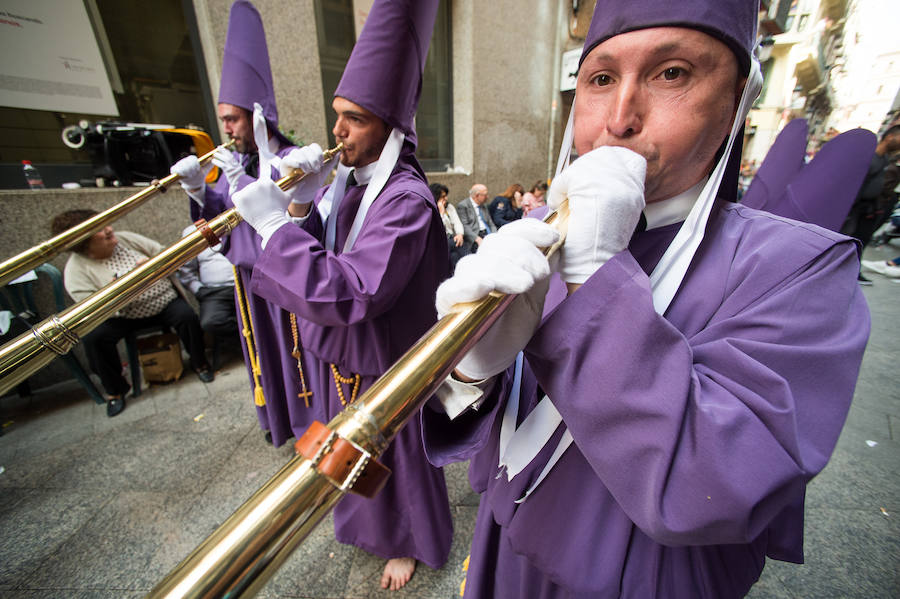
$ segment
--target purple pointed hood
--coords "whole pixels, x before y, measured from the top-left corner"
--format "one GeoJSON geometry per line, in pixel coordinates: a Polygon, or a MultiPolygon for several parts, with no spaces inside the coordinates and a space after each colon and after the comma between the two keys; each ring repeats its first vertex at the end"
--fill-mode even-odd
{"type": "Polygon", "coordinates": [[[227,35],[225,44],[218,103],[232,104],[252,112],[254,103],[259,103],[263,108],[263,113],[271,128],[283,142],[287,141],[278,131],[278,114],[264,28],[260,14],[248,0],[236,0],[231,6],[227,35]]]}
{"type": "Polygon", "coordinates": [[[787,124],[778,135],[755,174],[747,191],[742,199],[741,203],[752,208],[768,211],[780,197],[789,183],[802,167],[805,159],[808,136],[808,125],[806,119],[794,119],[787,124]]]}
{"type": "Polygon", "coordinates": [[[423,71],[432,35],[439,0],[375,0],[369,15],[351,54],[335,94],[363,107],[406,135],[406,140],[415,145],[414,119],[421,91],[423,71]]]}
{"type": "Polygon", "coordinates": [[[863,129],[855,129],[843,133],[826,143],[809,163],[804,163],[805,143],[802,150],[794,149],[794,156],[785,156],[785,149],[776,147],[785,131],[779,136],[757,173],[754,183],[759,179],[758,190],[752,198],[754,205],[773,214],[817,225],[833,231],[838,231],[844,222],[855,200],[867,172],[877,144],[876,136],[870,131],[863,129]],[[770,160],[773,150],[777,154],[770,160]]]}

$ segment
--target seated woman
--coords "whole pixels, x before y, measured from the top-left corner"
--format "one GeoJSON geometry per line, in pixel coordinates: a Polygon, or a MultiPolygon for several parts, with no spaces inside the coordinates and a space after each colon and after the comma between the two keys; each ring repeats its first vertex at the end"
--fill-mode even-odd
{"type": "MultiPolygon", "coordinates": [[[[125,396],[131,387],[123,376],[117,344],[128,332],[148,327],[165,325],[175,329],[190,356],[192,367],[203,382],[211,382],[214,376],[206,358],[203,334],[197,315],[187,302],[179,296],[170,279],[162,279],[136,297],[118,312],[85,336],[83,342],[92,370],[98,375],[107,394],[107,416],[113,417],[125,409],[125,396]]],[[[158,242],[132,232],[115,233],[110,225],[73,248],[64,270],[64,285],[69,294],[77,303],[114,280],[130,271],[164,249],[158,242]]],[[[97,211],[81,209],[68,211],[55,216],[51,226],[53,235],[57,235],[96,215],[97,211]]]]}
{"type": "Polygon", "coordinates": [[[448,243],[448,248],[450,257],[451,273],[455,270],[456,263],[464,256],[470,252],[464,243],[464,229],[454,205],[448,201],[449,188],[441,183],[430,183],[429,188],[437,204],[442,221],[444,225],[448,243]]]}
{"type": "Polygon", "coordinates": [[[523,215],[523,211],[521,205],[524,189],[520,184],[514,183],[507,188],[503,193],[495,197],[489,206],[489,211],[492,219],[498,228],[510,222],[520,219],[523,215]]]}
{"type": "Polygon", "coordinates": [[[546,205],[544,197],[548,189],[547,181],[539,180],[532,186],[531,190],[523,194],[521,205],[523,212],[523,216],[527,216],[532,211],[546,205]]]}

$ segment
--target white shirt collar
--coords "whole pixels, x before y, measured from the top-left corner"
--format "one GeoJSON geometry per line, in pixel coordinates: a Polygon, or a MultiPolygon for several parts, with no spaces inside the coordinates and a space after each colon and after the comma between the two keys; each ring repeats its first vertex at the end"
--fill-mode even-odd
{"type": "Polygon", "coordinates": [[[703,179],[691,188],[671,198],[648,204],[644,210],[644,215],[647,222],[647,230],[661,227],[678,222],[684,221],[694,205],[709,177],[703,179]]]}
{"type": "Polygon", "coordinates": [[[378,163],[378,160],[362,167],[355,167],[352,171],[356,180],[356,184],[359,186],[363,186],[368,185],[374,173],[378,163]]]}

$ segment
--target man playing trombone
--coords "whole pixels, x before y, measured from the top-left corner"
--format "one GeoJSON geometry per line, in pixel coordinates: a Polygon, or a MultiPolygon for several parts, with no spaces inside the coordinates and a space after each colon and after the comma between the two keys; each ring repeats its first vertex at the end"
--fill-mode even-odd
{"type": "MultiPolygon", "coordinates": [[[[236,152],[219,149],[212,161],[225,173],[213,188],[204,184],[206,172],[192,155],[174,164],[171,171],[182,176],[181,183],[191,199],[191,218],[210,220],[232,206],[231,195],[253,181],[259,175],[261,156],[277,171],[277,160],[296,147],[278,131],[278,117],[263,24],[257,9],[247,0],[237,0],[231,8],[217,109],[226,133],[235,141],[236,152]],[[254,117],[254,105],[260,105],[259,114],[254,117]]],[[[298,403],[287,400],[304,391],[299,379],[298,361],[292,354],[294,341],[286,324],[289,316],[284,310],[249,291],[252,268],[261,251],[260,238],[248,224],[241,224],[223,241],[223,253],[235,267],[235,289],[239,325],[244,339],[243,348],[260,425],[266,432],[266,439],[278,446],[294,435],[292,428],[303,428],[322,414],[313,411],[316,405],[313,399],[298,403]]]]}
{"type": "Polygon", "coordinates": [[[767,557],[802,563],[803,511],[806,483],[826,465],[847,415],[869,329],[869,314],[857,285],[858,249],[852,240],[815,226],[776,217],[735,204],[743,121],[762,83],[754,53],[758,2],[753,0],[688,0],[680,2],[598,0],[580,63],[570,127],[560,163],[564,167],[572,141],[580,157],[554,178],[547,204],[555,210],[567,199],[570,213],[564,246],[549,260],[537,249],[555,243],[558,232],[536,219],[522,219],[487,237],[477,254],[464,258],[436,296],[440,314],[495,290],[520,296],[464,358],[422,415],[427,453],[435,465],[471,458],[470,481],[482,493],[465,590],[465,597],[601,597],[734,598],[744,596],[759,577],[767,557]],[[565,281],[569,296],[544,308],[544,298],[552,269],[565,281]]]}
{"type": "MultiPolygon", "coordinates": [[[[439,282],[448,276],[449,261],[444,228],[423,172],[414,155],[416,139],[413,121],[421,87],[421,79],[437,8],[437,0],[376,0],[337,87],[333,104],[338,117],[332,133],[343,148],[333,184],[320,188],[333,164],[324,162],[321,148],[315,144],[293,151],[282,160],[283,173],[298,167],[309,175],[287,193],[262,173],[259,181],[236,193],[233,202],[244,219],[261,235],[264,249],[253,271],[252,291],[291,312],[303,342],[309,381],[316,397],[326,399],[328,420],[355,401],[436,319],[430,302],[439,282]]],[[[387,559],[381,579],[382,588],[399,589],[411,579],[417,560],[439,569],[447,560],[453,531],[443,473],[425,460],[419,423],[415,420],[398,435],[381,459],[394,473],[374,500],[349,494],[334,508],[336,538],[387,559]]],[[[299,438],[304,428],[293,429],[299,438]]]]}

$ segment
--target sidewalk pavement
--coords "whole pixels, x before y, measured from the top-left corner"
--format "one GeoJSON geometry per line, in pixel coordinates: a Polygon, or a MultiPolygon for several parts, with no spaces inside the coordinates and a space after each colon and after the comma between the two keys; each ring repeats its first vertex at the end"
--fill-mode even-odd
{"type": "MultiPolygon", "coordinates": [[[[112,420],[73,383],[42,391],[25,400],[12,395],[0,399],[0,545],[0,596],[9,599],[140,599],[293,455],[289,444],[276,449],[266,443],[257,424],[246,372],[239,358],[234,357],[209,385],[190,374],[173,385],[151,387],[112,420]]],[[[872,331],[850,415],[830,464],[811,484],[807,493],[805,538],[806,564],[801,566],[769,560],[762,577],[750,594],[751,599],[892,599],[900,597],[900,393],[896,366],[900,357],[900,282],[872,274],[874,285],[863,289],[872,311],[872,331]]],[[[445,469],[456,528],[449,562],[439,572],[420,565],[408,586],[397,592],[382,591],[378,585],[384,561],[334,541],[330,518],[320,525],[257,595],[266,598],[351,598],[404,597],[449,599],[457,596],[479,499],[467,483],[464,463],[445,469]]],[[[885,259],[900,254],[899,247],[884,246],[866,249],[866,259],[885,259]]]]}

